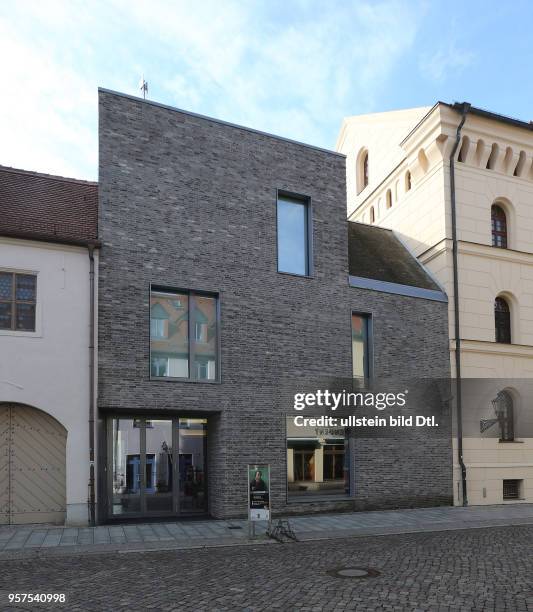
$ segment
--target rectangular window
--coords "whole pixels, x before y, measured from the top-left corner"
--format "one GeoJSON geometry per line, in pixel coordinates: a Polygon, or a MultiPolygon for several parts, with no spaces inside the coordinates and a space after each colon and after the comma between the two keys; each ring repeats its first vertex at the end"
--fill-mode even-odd
{"type": "Polygon", "coordinates": [[[370,335],[371,319],[370,315],[364,315],[352,313],[352,348],[353,378],[368,378],[371,374],[371,356],[370,335]]]}
{"type": "Polygon", "coordinates": [[[310,230],[310,207],[308,199],[279,195],[277,203],[277,239],[278,261],[278,271],[288,273],[306,276],[310,274],[311,265],[310,230]]]}
{"type": "Polygon", "coordinates": [[[150,369],[152,378],[172,378],[209,381],[218,378],[217,352],[218,348],[217,297],[193,292],[157,290],[152,290],[150,302],[150,324],[151,346],[150,369]]]}
{"type": "Polygon", "coordinates": [[[6,272],[0,272],[0,329],[6,330],[27,331],[35,332],[36,310],[36,275],[6,272]]]}
{"type": "Polygon", "coordinates": [[[318,501],[330,496],[337,496],[346,497],[350,495],[350,458],[348,433],[346,429],[341,427],[333,427],[319,428],[308,426],[299,426],[294,423],[294,417],[287,417],[287,458],[288,500],[293,501],[318,501]]]}
{"type": "Polygon", "coordinates": [[[503,500],[516,500],[521,498],[521,489],[523,481],[516,479],[512,479],[508,480],[503,480],[503,500]]]}

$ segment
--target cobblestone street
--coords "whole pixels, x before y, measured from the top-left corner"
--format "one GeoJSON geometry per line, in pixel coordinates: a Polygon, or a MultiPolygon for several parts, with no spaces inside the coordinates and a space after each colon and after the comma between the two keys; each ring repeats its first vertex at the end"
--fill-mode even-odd
{"type": "Polygon", "coordinates": [[[282,544],[220,547],[207,549],[72,555],[42,556],[0,560],[1,610],[42,610],[51,609],[108,611],[113,610],[170,610],[183,611],[220,610],[255,611],[264,610],[303,611],[348,610],[533,610],[533,526],[521,526],[339,539],[282,544]],[[62,593],[66,593],[67,602],[63,604],[8,604],[8,593],[62,593]],[[327,572],[343,567],[371,568],[380,573],[376,576],[365,578],[336,577],[327,572]]]}

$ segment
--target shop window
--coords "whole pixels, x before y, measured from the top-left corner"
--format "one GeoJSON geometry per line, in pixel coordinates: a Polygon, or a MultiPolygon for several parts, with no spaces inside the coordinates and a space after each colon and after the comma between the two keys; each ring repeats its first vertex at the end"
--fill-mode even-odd
{"type": "Polygon", "coordinates": [[[350,496],[350,465],[349,441],[346,428],[319,428],[304,426],[297,426],[294,422],[294,417],[287,417],[287,458],[288,500],[293,501],[318,501],[327,496],[350,496]]]}

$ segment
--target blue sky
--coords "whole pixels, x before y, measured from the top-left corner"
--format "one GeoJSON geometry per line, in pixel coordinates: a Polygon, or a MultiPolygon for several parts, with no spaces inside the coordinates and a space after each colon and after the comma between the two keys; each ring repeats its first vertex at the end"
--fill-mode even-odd
{"type": "Polygon", "coordinates": [[[0,104],[0,164],[89,179],[97,179],[97,86],[137,95],[140,76],[143,72],[149,84],[149,99],[333,149],[343,116],[433,104],[436,100],[463,101],[526,120],[533,119],[533,80],[533,3],[528,1],[502,2],[427,2],[324,0],[269,0],[167,1],[108,0],[104,2],[0,0],[0,52],[2,70],[0,104]]]}

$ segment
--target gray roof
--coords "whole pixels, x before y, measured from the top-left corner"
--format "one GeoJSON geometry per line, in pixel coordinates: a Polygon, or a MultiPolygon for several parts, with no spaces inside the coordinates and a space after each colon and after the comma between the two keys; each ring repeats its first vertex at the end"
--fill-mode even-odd
{"type": "Polygon", "coordinates": [[[349,250],[349,276],[359,277],[436,291],[442,291],[414,256],[404,246],[391,230],[386,229],[372,225],[368,225],[356,222],[348,222],[349,250]]]}

